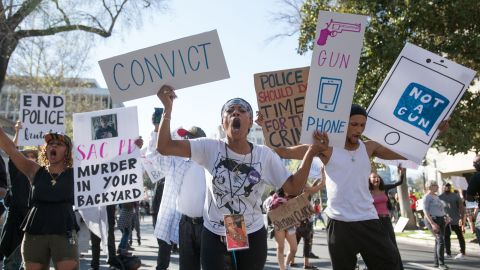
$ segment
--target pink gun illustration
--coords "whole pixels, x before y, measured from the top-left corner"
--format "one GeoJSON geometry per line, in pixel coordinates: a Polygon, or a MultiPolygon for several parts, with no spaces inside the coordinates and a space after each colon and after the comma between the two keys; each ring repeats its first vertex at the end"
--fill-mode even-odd
{"type": "Polygon", "coordinates": [[[361,24],[359,23],[357,24],[341,22],[334,21],[332,18],[331,20],[327,25],[327,26],[320,31],[320,35],[317,41],[317,44],[321,46],[325,45],[329,36],[334,37],[339,33],[342,33],[343,31],[352,32],[360,32],[361,28],[361,24]]]}

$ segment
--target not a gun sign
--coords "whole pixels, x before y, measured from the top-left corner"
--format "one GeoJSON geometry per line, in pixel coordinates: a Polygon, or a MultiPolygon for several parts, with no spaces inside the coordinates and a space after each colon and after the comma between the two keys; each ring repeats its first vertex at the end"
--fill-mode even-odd
{"type": "Polygon", "coordinates": [[[448,118],[470,84],[475,75],[474,71],[410,43],[407,43],[395,62],[367,110],[368,118],[364,133],[369,139],[374,140],[414,162],[420,164],[428,149],[432,145],[438,134],[437,128],[441,121],[448,118]]]}
{"type": "Polygon", "coordinates": [[[44,144],[44,137],[46,133],[53,132],[64,133],[65,109],[65,100],[64,96],[58,95],[36,94],[22,94],[20,100],[20,120],[22,123],[22,128],[19,133],[18,142],[18,146],[38,146],[44,144]]]}
{"type": "Polygon", "coordinates": [[[266,143],[270,147],[285,147],[297,145],[299,144],[307,83],[308,79],[309,67],[298,68],[254,74],[254,79],[259,111],[263,116],[264,120],[262,128],[266,143]]]}
{"type": "Polygon", "coordinates": [[[115,204],[140,200],[143,196],[143,188],[142,167],[140,161],[140,150],[134,143],[139,136],[136,107],[123,108],[83,113],[73,114],[74,132],[74,140],[75,144],[73,153],[74,157],[75,201],[75,207],[79,209],[97,206],[115,204]]]}

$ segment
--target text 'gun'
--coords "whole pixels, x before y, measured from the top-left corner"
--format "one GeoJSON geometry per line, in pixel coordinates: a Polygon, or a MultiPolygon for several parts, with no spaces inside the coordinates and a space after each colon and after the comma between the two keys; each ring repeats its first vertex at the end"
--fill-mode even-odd
{"type": "Polygon", "coordinates": [[[361,28],[361,24],[360,23],[356,24],[351,23],[339,22],[335,21],[332,19],[328,24],[327,22],[327,27],[323,28],[320,32],[319,39],[318,37],[317,44],[321,46],[325,45],[329,36],[331,37],[335,37],[338,33],[342,33],[343,31],[352,32],[360,32],[361,28]]]}

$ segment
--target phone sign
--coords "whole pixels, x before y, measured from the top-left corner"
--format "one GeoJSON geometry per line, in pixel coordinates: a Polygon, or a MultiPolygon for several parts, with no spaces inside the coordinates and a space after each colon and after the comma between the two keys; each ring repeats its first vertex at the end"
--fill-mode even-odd
{"type": "Polygon", "coordinates": [[[431,129],[442,113],[449,104],[449,100],[445,97],[437,92],[427,87],[417,83],[412,82],[407,86],[396,107],[394,113],[395,117],[416,127],[423,130],[428,136],[431,129]]]}

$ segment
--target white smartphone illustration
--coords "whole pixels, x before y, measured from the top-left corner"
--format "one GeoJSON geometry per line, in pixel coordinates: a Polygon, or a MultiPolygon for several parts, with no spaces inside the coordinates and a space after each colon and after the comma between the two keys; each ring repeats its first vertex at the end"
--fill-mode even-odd
{"type": "Polygon", "coordinates": [[[341,88],[342,83],[342,79],[322,77],[320,81],[317,100],[317,109],[325,111],[335,111],[336,106],[341,88]]]}

